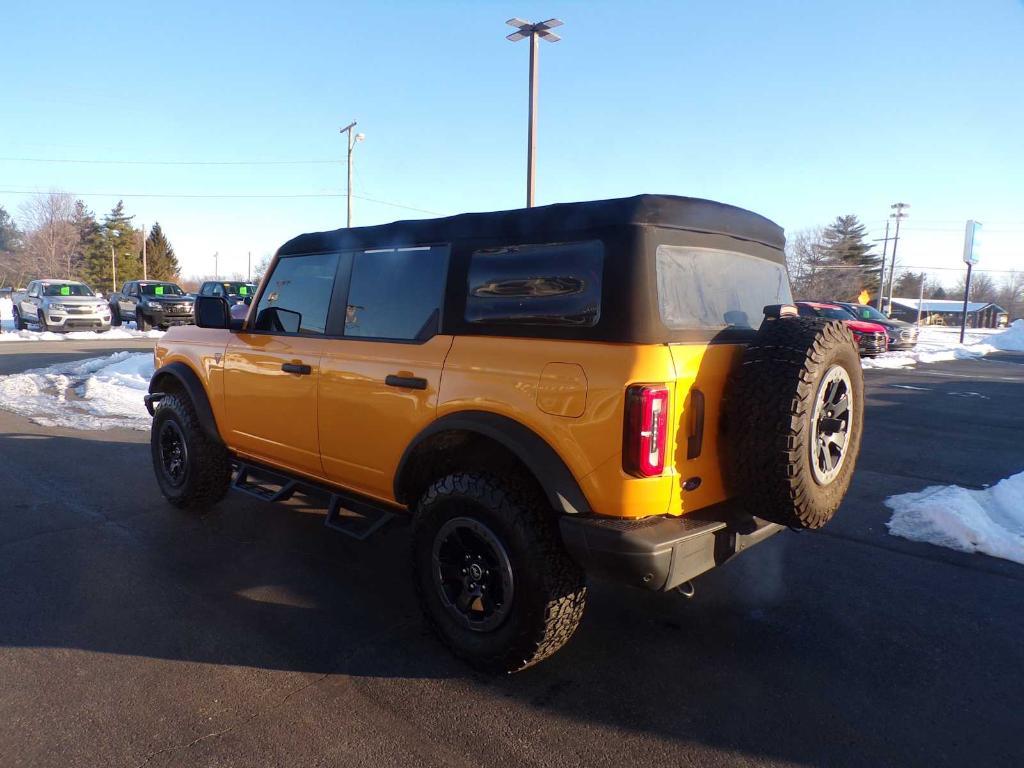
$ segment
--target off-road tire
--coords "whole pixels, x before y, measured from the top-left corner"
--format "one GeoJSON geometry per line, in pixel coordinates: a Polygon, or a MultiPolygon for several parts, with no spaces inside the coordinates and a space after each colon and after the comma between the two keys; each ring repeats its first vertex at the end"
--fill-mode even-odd
{"type": "Polygon", "coordinates": [[[727,480],[746,511],[758,517],[795,528],[818,529],[832,519],[848,489],[859,451],[863,426],[863,374],[856,343],[843,322],[813,318],[787,317],[763,322],[755,340],[745,350],[740,369],[730,382],[725,405],[725,431],[727,438],[727,480]],[[852,402],[848,407],[853,420],[847,424],[845,455],[836,475],[826,483],[819,482],[811,462],[815,430],[813,415],[822,378],[837,365],[848,373],[852,402]]]}
{"type": "Polygon", "coordinates": [[[21,331],[27,329],[27,325],[21,315],[19,310],[16,306],[13,310],[13,315],[14,327],[16,331],[21,331]]]}
{"type": "Polygon", "coordinates": [[[136,310],[136,320],[137,330],[142,331],[148,331],[153,327],[152,323],[149,321],[141,310],[136,310]]]}
{"type": "Polygon", "coordinates": [[[122,320],[119,308],[116,304],[112,303],[110,304],[111,318],[111,326],[122,326],[122,320]]]}
{"type": "Polygon", "coordinates": [[[162,494],[174,506],[185,509],[203,510],[219,502],[227,493],[231,477],[231,464],[227,449],[221,444],[211,439],[202,429],[195,409],[186,395],[169,394],[159,401],[154,416],[151,432],[151,453],[155,475],[162,494]],[[175,484],[170,481],[163,470],[159,441],[162,427],[166,420],[174,420],[184,437],[186,448],[185,475],[183,482],[175,484]]]}
{"type": "Polygon", "coordinates": [[[565,645],[577,629],[584,611],[586,594],[584,574],[566,552],[558,536],[556,520],[541,492],[531,480],[479,472],[451,474],[434,482],[423,495],[416,508],[412,534],[413,575],[420,604],[430,627],[453,653],[478,669],[491,673],[510,673],[525,669],[549,657],[565,645]],[[507,551],[514,584],[512,605],[501,624],[488,631],[477,631],[458,623],[444,603],[434,579],[432,554],[435,539],[446,522],[457,517],[474,519],[491,529],[507,551]]]}

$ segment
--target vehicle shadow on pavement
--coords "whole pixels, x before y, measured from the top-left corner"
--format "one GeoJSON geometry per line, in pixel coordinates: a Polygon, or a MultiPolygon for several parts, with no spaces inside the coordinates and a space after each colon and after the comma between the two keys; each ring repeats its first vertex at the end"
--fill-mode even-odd
{"type": "MultiPolygon", "coordinates": [[[[0,482],[5,498],[0,546],[0,652],[3,648],[70,649],[202,665],[322,674],[320,697],[330,698],[331,686],[353,678],[388,699],[391,712],[442,737],[492,750],[496,729],[514,739],[551,739],[552,715],[582,739],[600,739],[607,764],[644,763],[645,736],[668,740],[681,761],[693,745],[808,764],[1009,764],[1022,702],[1020,681],[1007,671],[1024,668],[1024,602],[1020,582],[816,535],[784,533],[700,581],[693,601],[596,583],[581,631],[561,654],[511,679],[480,676],[450,657],[425,629],[411,591],[406,524],[396,523],[371,542],[357,543],[324,529],[319,515],[301,505],[275,506],[233,494],[213,513],[200,517],[174,510],[161,499],[151,475],[147,443],[28,433],[0,435],[0,482]]],[[[346,712],[327,710],[322,727],[344,728],[346,712]]],[[[482,763],[502,762],[492,751],[483,751],[482,763]]]]}

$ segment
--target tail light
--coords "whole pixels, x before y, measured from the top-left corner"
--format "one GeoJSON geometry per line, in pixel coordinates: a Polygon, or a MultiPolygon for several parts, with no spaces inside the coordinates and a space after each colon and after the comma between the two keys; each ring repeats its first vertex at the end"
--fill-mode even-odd
{"type": "Polygon", "coordinates": [[[623,456],[625,471],[640,477],[650,477],[660,475],[664,472],[667,437],[668,409],[668,389],[662,386],[632,386],[627,388],[623,456]]]}

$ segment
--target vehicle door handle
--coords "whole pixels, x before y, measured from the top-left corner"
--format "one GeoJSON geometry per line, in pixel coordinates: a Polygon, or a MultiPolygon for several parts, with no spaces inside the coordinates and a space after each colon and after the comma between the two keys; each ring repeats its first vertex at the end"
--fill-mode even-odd
{"type": "Polygon", "coordinates": [[[300,375],[309,375],[312,371],[311,366],[305,364],[289,363],[285,363],[281,365],[281,370],[288,373],[292,373],[300,375]]]}
{"type": "Polygon", "coordinates": [[[387,375],[385,379],[385,385],[394,387],[421,390],[427,389],[428,383],[426,379],[418,377],[410,376],[387,375]]]}

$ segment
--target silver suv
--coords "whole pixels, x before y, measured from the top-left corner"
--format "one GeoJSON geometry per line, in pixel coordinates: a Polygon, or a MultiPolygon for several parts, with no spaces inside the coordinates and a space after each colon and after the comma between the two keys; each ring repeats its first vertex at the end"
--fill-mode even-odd
{"type": "Polygon", "coordinates": [[[81,282],[55,279],[44,279],[30,282],[25,293],[15,297],[13,313],[16,329],[25,330],[29,324],[36,324],[40,331],[61,331],[82,330],[109,331],[111,320],[110,306],[103,299],[95,294],[90,287],[81,282]]]}

